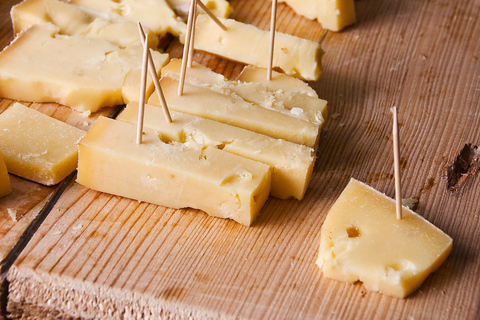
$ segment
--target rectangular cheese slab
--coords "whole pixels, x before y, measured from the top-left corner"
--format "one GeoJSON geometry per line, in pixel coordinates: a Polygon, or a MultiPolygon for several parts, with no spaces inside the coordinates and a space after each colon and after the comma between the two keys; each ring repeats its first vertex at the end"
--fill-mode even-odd
{"type": "Polygon", "coordinates": [[[269,166],[258,162],[243,158],[215,148],[202,146],[193,142],[185,143],[176,142],[164,143],[155,132],[145,127],[141,145],[136,143],[136,126],[126,122],[100,117],[94,124],[79,144],[79,157],[77,182],[92,189],[172,208],[182,208],[189,207],[202,210],[212,216],[232,219],[249,227],[258,215],[269,194],[271,182],[271,171],[269,166]]]}
{"type": "Polygon", "coordinates": [[[5,196],[11,193],[12,190],[9,176],[5,162],[1,152],[0,153],[0,198],[5,196]]]}
{"type": "MultiPolygon", "coordinates": [[[[203,0],[204,5],[215,15],[219,17],[228,18],[233,11],[233,9],[230,5],[227,0],[203,0]]],[[[191,0],[167,0],[167,2],[174,11],[184,16],[187,16],[190,6],[191,0]]],[[[202,8],[198,8],[199,11],[202,12],[202,8]]]]}
{"type": "MultiPolygon", "coordinates": [[[[186,114],[171,111],[172,123],[166,121],[161,108],[149,105],[145,105],[145,113],[144,126],[159,133],[160,139],[166,143],[175,142],[183,143],[192,141],[201,145],[222,150],[269,165],[272,169],[271,195],[280,199],[293,198],[301,200],[304,196],[310,181],[315,161],[315,154],[312,148],[279,139],[274,139],[264,135],[226,124],[186,114]]],[[[116,119],[136,124],[138,117],[138,102],[131,102],[116,119]]]]}
{"type": "Polygon", "coordinates": [[[323,28],[335,31],[339,31],[348,26],[356,22],[356,17],[354,0],[281,0],[278,2],[284,2],[292,8],[297,13],[313,20],[317,19],[319,23],[321,23],[323,28]]]}
{"type": "Polygon", "coordinates": [[[396,218],[395,201],[374,189],[352,178],[349,183],[328,213],[321,230],[321,237],[317,263],[326,277],[350,283],[361,281],[367,289],[380,292],[395,297],[404,298],[419,288],[424,280],[444,262],[452,248],[452,239],[442,231],[419,215],[404,206],[401,221],[396,218]]]}
{"type": "MultiPolygon", "coordinates": [[[[219,92],[203,86],[196,86],[185,83],[183,95],[178,96],[177,91],[179,81],[169,77],[162,77],[161,84],[166,100],[171,110],[194,115],[228,124],[266,135],[278,139],[282,139],[314,148],[318,145],[318,141],[320,125],[304,120],[270,109],[248,102],[238,96],[219,92]]],[[[149,104],[160,106],[159,100],[157,94],[152,94],[149,100],[149,104]]]]}
{"type": "MultiPolygon", "coordinates": [[[[103,107],[124,104],[121,90],[127,73],[134,69],[141,69],[142,55],[143,50],[140,43],[123,48],[101,39],[93,39],[74,36],[58,35],[59,29],[50,23],[32,26],[23,32],[5,49],[0,54],[0,97],[16,100],[39,102],[56,102],[71,107],[75,110],[88,113],[94,112],[103,107]]],[[[168,55],[153,51],[152,55],[157,65],[163,65],[168,59],[168,55]]]]}
{"type": "MultiPolygon", "coordinates": [[[[196,23],[194,44],[196,49],[212,53],[228,59],[259,67],[268,68],[268,61],[270,37],[269,31],[262,30],[250,24],[246,24],[230,19],[225,19],[219,18],[227,28],[226,32],[222,29],[209,17],[205,14],[200,14],[197,18],[196,23]]],[[[273,67],[280,70],[288,75],[293,76],[306,80],[318,80],[321,74],[321,59],[324,53],[319,44],[314,42],[276,31],[273,62],[273,67]]]]}
{"type": "Polygon", "coordinates": [[[23,105],[16,103],[0,114],[0,151],[3,155],[9,173],[46,185],[53,185],[58,183],[76,169],[78,156],[77,149],[77,143],[85,133],[83,130],[76,128],[23,105]]]}

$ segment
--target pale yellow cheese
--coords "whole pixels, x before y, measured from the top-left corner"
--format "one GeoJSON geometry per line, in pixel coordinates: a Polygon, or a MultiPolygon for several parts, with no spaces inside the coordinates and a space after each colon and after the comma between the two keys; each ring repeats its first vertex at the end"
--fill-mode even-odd
{"type": "Polygon", "coordinates": [[[77,143],[86,132],[55,119],[19,103],[15,103],[0,115],[0,151],[3,155],[9,173],[46,185],[55,185],[76,169],[77,163],[77,143]]]}
{"type": "MultiPolygon", "coordinates": [[[[204,146],[213,147],[247,158],[267,164],[272,168],[272,184],[270,194],[275,197],[284,199],[293,197],[300,200],[303,198],[310,181],[315,161],[315,154],[312,148],[279,139],[274,139],[264,135],[222,123],[186,114],[170,111],[173,122],[168,124],[165,119],[162,108],[146,105],[145,109],[144,126],[159,133],[160,139],[166,143],[177,142],[183,143],[192,141],[204,146]]],[[[138,102],[131,102],[116,119],[135,124],[138,120],[138,102]]]]}
{"type": "Polygon", "coordinates": [[[136,125],[107,118],[100,117],[94,124],[79,144],[79,157],[77,181],[81,184],[96,190],[168,207],[177,208],[191,207],[202,210],[212,216],[232,219],[248,227],[258,215],[269,194],[271,181],[271,174],[269,166],[215,148],[202,146],[193,142],[183,143],[178,142],[166,143],[160,140],[157,132],[144,128],[141,145],[136,143],[136,125]]]}
{"type": "MultiPolygon", "coordinates": [[[[58,35],[58,28],[51,24],[42,24],[32,26],[23,32],[5,49],[0,54],[0,97],[18,100],[40,102],[55,102],[69,106],[80,112],[94,112],[102,107],[123,104],[122,94],[121,90],[127,73],[131,70],[141,68],[142,56],[143,49],[140,43],[123,48],[103,40],[72,36],[58,35]]],[[[152,55],[157,65],[163,65],[168,59],[168,55],[153,51],[152,55]]]]}
{"type": "MultiPolygon", "coordinates": [[[[222,93],[203,86],[196,86],[185,83],[184,94],[178,97],[177,90],[179,82],[173,78],[167,77],[163,77],[161,81],[162,89],[170,109],[176,111],[190,114],[225,123],[269,136],[278,139],[282,139],[314,148],[318,145],[318,141],[320,125],[250,103],[237,96],[222,93]]],[[[156,94],[152,94],[149,100],[149,104],[159,106],[159,100],[156,94]]]]}
{"type": "MultiPolygon", "coordinates": [[[[233,11],[233,9],[230,5],[227,0],[203,0],[204,5],[215,15],[219,17],[228,18],[233,11]]],[[[177,12],[185,16],[187,15],[190,7],[191,0],[167,0],[168,4],[177,12]]],[[[202,12],[201,8],[198,8],[199,11],[202,12]]]]}
{"type": "Polygon", "coordinates": [[[285,74],[273,71],[272,72],[272,78],[269,80],[267,80],[267,69],[255,67],[256,66],[246,65],[237,79],[240,81],[245,82],[251,82],[260,83],[266,86],[269,90],[276,91],[289,91],[306,94],[312,97],[318,98],[316,91],[305,82],[297,78],[289,76],[285,74]]]}
{"type": "MultiPolygon", "coordinates": [[[[5,196],[11,193],[12,191],[9,175],[1,152],[0,153],[0,198],[5,196]]],[[[0,140],[0,144],[2,143],[0,140]]]]}
{"type": "MultiPolygon", "coordinates": [[[[218,55],[228,59],[265,68],[268,68],[268,58],[270,38],[269,31],[262,30],[252,25],[239,22],[232,19],[225,19],[219,18],[227,28],[226,32],[222,29],[209,17],[205,14],[198,15],[195,31],[195,48],[204,51],[218,55]]],[[[321,59],[324,53],[319,44],[315,42],[279,32],[276,32],[275,41],[273,63],[273,67],[280,70],[286,74],[300,78],[304,80],[318,80],[321,73],[321,59]]]]}
{"type": "MultiPolygon", "coordinates": [[[[39,24],[49,22],[57,26],[60,34],[80,36],[94,38],[100,38],[119,46],[125,46],[130,45],[139,41],[138,25],[131,21],[113,21],[99,17],[89,12],[78,7],[59,0],[25,0],[11,8],[10,14],[12,19],[13,29],[16,34],[26,29],[34,24],[39,24]]],[[[158,45],[158,37],[154,36],[146,26],[144,31],[149,34],[149,46],[155,49],[158,45]]]]}
{"type": "Polygon", "coordinates": [[[356,18],[354,0],[281,0],[278,2],[284,2],[292,8],[297,13],[313,20],[317,19],[321,23],[323,28],[334,31],[338,31],[356,22],[356,18]]]}
{"type": "Polygon", "coordinates": [[[356,180],[352,179],[342,193],[329,212],[322,227],[320,245],[317,263],[326,277],[351,283],[361,280],[367,289],[380,292],[392,296],[402,298],[418,289],[427,276],[438,268],[448,256],[452,248],[452,239],[439,229],[419,215],[404,206],[401,221],[396,218],[395,201],[372,188],[356,180]]]}

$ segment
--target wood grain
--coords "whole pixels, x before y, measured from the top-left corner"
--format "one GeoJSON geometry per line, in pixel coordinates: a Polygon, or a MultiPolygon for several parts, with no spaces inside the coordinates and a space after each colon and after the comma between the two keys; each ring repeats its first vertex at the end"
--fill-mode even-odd
{"type": "MultiPolygon", "coordinates": [[[[454,195],[446,189],[446,169],[466,143],[480,144],[480,26],[477,22],[480,12],[479,1],[385,1],[357,0],[358,24],[338,33],[326,32],[317,23],[300,17],[284,4],[278,4],[279,30],[321,42],[326,52],[323,61],[324,72],[320,80],[311,83],[320,96],[329,102],[329,118],[324,126],[312,181],[304,201],[269,199],[258,221],[249,229],[234,222],[213,218],[193,209],[174,210],[97,192],[74,183],[70,185],[10,271],[9,308],[18,318],[31,316],[35,310],[65,317],[142,318],[289,319],[476,319],[480,313],[480,286],[479,179],[473,179],[454,195]],[[454,248],[446,262],[430,276],[418,291],[406,299],[397,299],[366,291],[361,284],[350,285],[324,278],[315,263],[320,236],[320,228],[329,209],[352,176],[366,182],[390,196],[394,195],[393,165],[390,106],[398,106],[400,127],[403,195],[420,198],[418,212],[454,238],[454,248]]],[[[268,29],[270,1],[232,0],[234,18],[268,29]]],[[[234,79],[243,66],[197,51],[193,59],[234,79]]],[[[166,50],[174,57],[181,55],[182,46],[174,40],[166,50]]]]}

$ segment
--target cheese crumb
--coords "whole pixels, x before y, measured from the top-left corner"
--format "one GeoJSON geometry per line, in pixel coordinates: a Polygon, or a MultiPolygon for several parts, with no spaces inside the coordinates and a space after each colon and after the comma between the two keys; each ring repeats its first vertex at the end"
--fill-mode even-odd
{"type": "Polygon", "coordinates": [[[7,208],[7,211],[13,221],[15,222],[19,221],[17,219],[17,210],[14,208],[7,208]]]}

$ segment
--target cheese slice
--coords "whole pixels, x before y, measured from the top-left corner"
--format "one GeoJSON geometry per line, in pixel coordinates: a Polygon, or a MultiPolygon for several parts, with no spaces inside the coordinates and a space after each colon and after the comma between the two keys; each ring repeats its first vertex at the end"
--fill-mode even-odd
{"type": "Polygon", "coordinates": [[[361,280],[367,289],[380,292],[394,297],[403,298],[418,289],[427,276],[438,268],[448,256],[452,248],[452,239],[442,231],[414,212],[404,206],[401,221],[396,218],[395,201],[372,188],[356,180],[352,179],[342,193],[329,212],[322,227],[320,245],[317,263],[326,277],[351,283],[361,280]]]}
{"type": "Polygon", "coordinates": [[[297,13],[313,20],[317,19],[319,23],[321,23],[323,28],[335,31],[339,31],[348,26],[356,22],[356,18],[354,0],[281,0],[278,2],[284,2],[292,8],[297,13]]]}
{"type": "MultiPolygon", "coordinates": [[[[247,101],[278,112],[317,124],[322,125],[327,114],[327,101],[309,96],[305,94],[297,93],[289,91],[271,91],[264,85],[256,82],[248,83],[228,80],[223,75],[215,73],[210,69],[198,63],[193,63],[191,68],[187,68],[186,81],[191,84],[198,86],[207,86],[213,90],[232,95],[237,95],[247,101]]],[[[161,71],[162,76],[169,76],[179,81],[182,61],[180,59],[172,59],[161,71]]]]}
{"type": "MultiPolygon", "coordinates": [[[[222,123],[186,114],[171,111],[172,123],[166,121],[161,108],[146,104],[145,109],[144,126],[159,133],[160,139],[166,143],[177,142],[181,143],[192,142],[209,147],[213,147],[250,159],[267,164],[272,168],[272,179],[270,195],[282,199],[291,198],[302,199],[307,189],[312,173],[315,161],[315,154],[312,148],[279,139],[274,139],[264,135],[222,123]]],[[[132,101],[116,119],[134,124],[138,122],[138,103],[132,101]]]]}
{"type": "Polygon", "coordinates": [[[145,26],[151,29],[157,36],[162,37],[169,33],[181,38],[182,44],[186,30],[186,25],[181,18],[176,15],[165,0],[70,0],[70,3],[93,11],[99,14],[103,14],[105,18],[115,21],[122,21],[127,20],[135,23],[140,22],[145,26]]]}
{"type": "Polygon", "coordinates": [[[12,192],[10,180],[9,176],[2,153],[0,151],[0,198],[5,196],[11,193],[12,192]]]}
{"type": "MultiPolygon", "coordinates": [[[[18,100],[40,102],[55,102],[69,106],[78,111],[90,113],[96,111],[102,107],[123,104],[123,100],[121,91],[126,75],[131,69],[141,69],[142,53],[143,49],[139,43],[123,48],[103,40],[72,36],[58,35],[59,29],[51,24],[34,25],[23,32],[5,49],[0,54],[0,97],[18,100]]],[[[163,65],[168,59],[168,55],[153,51],[152,55],[156,65],[163,65]]]]}
{"type": "Polygon", "coordinates": [[[85,133],[84,131],[69,125],[19,103],[15,103],[0,115],[0,151],[3,155],[8,171],[13,174],[46,185],[55,185],[76,169],[77,163],[77,143],[85,133]]]}
{"type": "MultiPolygon", "coordinates": [[[[190,114],[232,125],[269,136],[278,139],[282,139],[314,148],[318,145],[318,141],[320,125],[288,115],[250,103],[235,95],[224,94],[206,87],[196,86],[185,83],[183,95],[178,96],[177,91],[179,82],[173,78],[167,77],[163,77],[161,81],[162,89],[170,109],[176,111],[190,114]]],[[[160,106],[159,100],[157,94],[152,94],[149,100],[149,104],[160,106]]]]}
{"type": "Polygon", "coordinates": [[[238,77],[238,81],[247,82],[251,82],[260,83],[266,86],[269,90],[276,91],[290,91],[298,93],[306,94],[312,97],[318,98],[316,91],[305,82],[297,78],[289,76],[285,74],[274,71],[272,71],[272,75],[271,80],[267,80],[267,69],[255,67],[256,66],[246,65],[238,77]]]}
{"type": "Polygon", "coordinates": [[[78,183],[96,190],[168,207],[177,208],[191,207],[202,210],[212,216],[232,219],[246,226],[250,226],[258,215],[269,194],[271,181],[271,174],[269,166],[210,147],[204,147],[194,143],[166,143],[160,140],[157,132],[144,128],[141,145],[136,143],[136,125],[107,118],[100,117],[94,124],[79,144],[78,183]]]}
{"type": "MultiPolygon", "coordinates": [[[[119,46],[127,46],[140,41],[137,24],[131,21],[113,21],[99,17],[89,12],[78,7],[59,0],[25,0],[20,3],[12,7],[10,13],[15,34],[20,32],[35,24],[38,24],[50,22],[59,28],[60,34],[102,39],[119,46]]],[[[144,31],[149,34],[149,46],[155,49],[158,45],[158,37],[154,36],[146,26],[144,31]]]]}
{"type": "MultiPolygon", "coordinates": [[[[196,49],[212,53],[228,59],[264,68],[268,67],[269,40],[270,36],[268,31],[261,30],[252,25],[239,22],[232,19],[225,19],[219,18],[227,28],[226,32],[222,29],[209,17],[205,14],[201,14],[197,16],[195,32],[195,39],[194,44],[196,49]]],[[[273,67],[279,69],[286,74],[300,78],[304,80],[318,80],[321,73],[321,59],[324,53],[319,44],[314,42],[276,31],[273,62],[273,67]]]]}
{"type": "MultiPolygon", "coordinates": [[[[233,11],[233,9],[230,5],[227,0],[203,0],[204,5],[215,15],[219,17],[228,18],[233,11]]],[[[167,2],[171,7],[174,11],[184,16],[187,16],[190,6],[191,0],[167,0],[167,2]]],[[[199,12],[203,12],[201,8],[198,8],[199,12]]]]}

